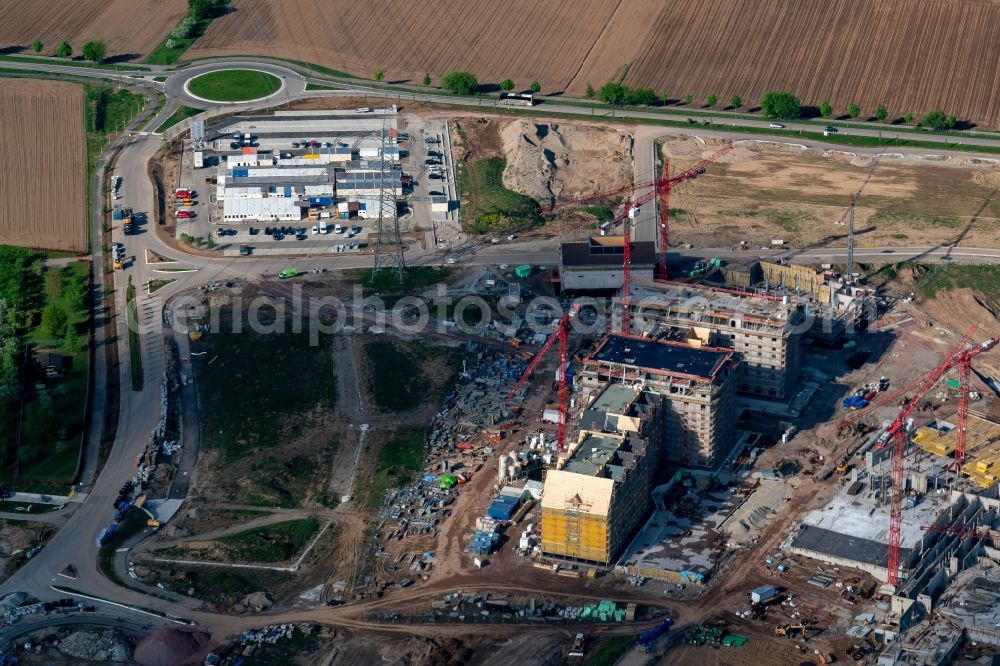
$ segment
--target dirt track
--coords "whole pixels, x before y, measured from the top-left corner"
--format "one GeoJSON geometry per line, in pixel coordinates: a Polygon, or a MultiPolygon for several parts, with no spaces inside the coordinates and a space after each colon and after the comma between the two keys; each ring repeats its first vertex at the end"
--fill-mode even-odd
{"type": "Polygon", "coordinates": [[[5,167],[0,170],[0,243],[66,251],[81,251],[87,248],[87,231],[85,223],[86,162],[84,140],[84,102],[83,87],[72,84],[46,81],[3,79],[0,85],[0,142],[5,148],[5,167]]]}
{"type": "Polygon", "coordinates": [[[0,48],[27,49],[37,39],[43,43],[43,55],[51,55],[61,41],[68,40],[78,56],[86,40],[103,40],[106,44],[108,57],[118,59],[134,59],[145,56],[157,46],[186,13],[186,2],[182,0],[76,0],[70,2],[55,2],[12,0],[0,0],[0,14],[4,19],[0,24],[0,48]]]}

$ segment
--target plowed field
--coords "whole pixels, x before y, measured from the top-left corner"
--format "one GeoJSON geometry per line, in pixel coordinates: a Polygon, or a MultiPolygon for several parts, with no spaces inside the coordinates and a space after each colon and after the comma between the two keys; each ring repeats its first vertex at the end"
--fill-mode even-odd
{"type": "Polygon", "coordinates": [[[435,78],[452,69],[470,69],[484,83],[494,83],[511,76],[521,88],[538,79],[546,91],[560,89],[568,83],[616,10],[616,3],[605,0],[512,0],[470,3],[440,0],[417,3],[394,0],[232,0],[229,13],[215,20],[184,58],[244,54],[272,55],[319,64],[369,78],[380,67],[388,80],[409,79],[419,81],[427,71],[435,78]]]}
{"type": "MultiPolygon", "coordinates": [[[[1000,21],[1000,2],[985,0],[960,0],[916,3],[893,0],[710,0],[694,4],[681,0],[666,0],[650,25],[650,34],[639,43],[624,39],[646,20],[620,14],[607,31],[610,42],[639,44],[628,61],[632,64],[626,83],[648,85],[677,99],[690,92],[700,101],[713,92],[726,101],[735,93],[747,101],[756,101],[766,89],[783,89],[799,95],[804,104],[818,105],[828,98],[840,114],[852,101],[860,104],[864,117],[870,116],[877,105],[885,103],[893,119],[910,111],[917,115],[940,106],[961,119],[971,119],[993,126],[1000,124],[1000,42],[996,34],[1000,21]]],[[[586,81],[577,77],[573,88],[585,87],[586,81]]]]}
{"type": "Polygon", "coordinates": [[[76,56],[82,51],[83,44],[89,40],[102,40],[107,44],[107,57],[118,59],[138,58],[146,55],[159,44],[186,13],[185,0],[28,0],[0,0],[0,48],[9,49],[17,47],[28,49],[36,39],[43,43],[43,54],[51,55],[62,40],[70,41],[76,56]]]}
{"type": "Polygon", "coordinates": [[[805,104],[816,105],[827,98],[841,114],[854,101],[869,115],[878,104],[886,104],[892,118],[941,107],[960,118],[1000,127],[1000,48],[1000,3],[996,0],[950,0],[916,3],[894,0],[707,0],[698,4],[683,0],[576,0],[509,0],[505,2],[464,2],[437,0],[416,4],[396,0],[233,0],[231,13],[215,21],[186,57],[243,54],[275,55],[320,64],[369,78],[376,69],[384,70],[387,80],[420,80],[426,71],[435,79],[449,69],[469,69],[488,85],[510,76],[520,87],[537,78],[545,91],[565,90],[580,95],[589,82],[597,87],[629,66],[626,84],[651,87],[676,99],[690,93],[699,101],[714,92],[723,101],[737,94],[750,103],[768,88],[796,92],[805,104]]]}
{"type": "Polygon", "coordinates": [[[86,176],[83,87],[67,83],[21,79],[0,79],[0,145],[4,146],[4,166],[0,171],[0,243],[67,251],[86,250],[85,199],[86,176]]]}

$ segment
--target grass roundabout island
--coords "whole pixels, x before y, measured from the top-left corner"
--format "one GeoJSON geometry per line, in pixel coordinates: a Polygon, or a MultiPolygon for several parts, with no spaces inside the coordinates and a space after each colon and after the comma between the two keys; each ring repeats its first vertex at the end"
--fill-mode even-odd
{"type": "Polygon", "coordinates": [[[264,98],[280,90],[282,83],[278,77],[262,71],[247,69],[226,69],[200,75],[187,82],[186,89],[189,94],[206,100],[220,102],[242,102],[264,98]]]}

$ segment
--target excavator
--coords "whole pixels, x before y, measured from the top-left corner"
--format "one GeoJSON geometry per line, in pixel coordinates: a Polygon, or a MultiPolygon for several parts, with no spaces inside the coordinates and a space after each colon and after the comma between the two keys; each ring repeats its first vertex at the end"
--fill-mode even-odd
{"type": "Polygon", "coordinates": [[[805,635],[807,631],[813,631],[821,633],[822,629],[812,625],[801,623],[796,624],[784,624],[775,626],[774,632],[776,636],[784,636],[792,638],[797,634],[801,634],[803,640],[807,639],[805,635]]]}

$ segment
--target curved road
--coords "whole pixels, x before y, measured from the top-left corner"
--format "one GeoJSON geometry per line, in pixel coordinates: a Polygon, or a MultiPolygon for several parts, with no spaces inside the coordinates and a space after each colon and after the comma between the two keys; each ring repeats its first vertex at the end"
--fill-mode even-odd
{"type": "MultiPolygon", "coordinates": [[[[221,616],[120,586],[98,571],[95,537],[111,518],[113,501],[120,486],[134,474],[136,456],[143,450],[160,413],[159,381],[165,367],[163,344],[163,304],[174,295],[213,281],[274,275],[288,264],[288,258],[229,258],[183,255],[163,242],[153,230],[153,190],[146,171],[148,162],[162,146],[158,135],[137,131],[148,119],[148,108],[109,150],[119,151],[116,170],[124,178],[122,204],[151,216],[138,235],[122,238],[120,229],[113,229],[114,240],[124,240],[137,261],[129,270],[111,274],[118,321],[118,337],[106,340],[102,326],[95,333],[96,343],[118,345],[121,414],[114,446],[100,476],[96,476],[96,457],[106,393],[103,349],[96,354],[93,444],[84,478],[86,497],[75,510],[52,516],[52,523],[66,522],[43,550],[0,586],[0,595],[20,590],[45,601],[70,595],[51,588],[60,585],[110,602],[97,604],[99,613],[86,613],[87,619],[105,623],[127,612],[115,603],[187,618],[212,631],[218,640],[261,624],[304,620],[359,627],[371,626],[358,620],[363,609],[391,606],[394,597],[360,605],[244,616],[221,616]],[[137,284],[144,383],[141,391],[131,390],[128,346],[122,316],[127,275],[137,284]],[[144,262],[145,249],[180,260],[176,267],[192,268],[192,272],[163,274],[144,262]],[[150,297],[142,287],[150,280],[166,277],[177,280],[150,297]],[[73,581],[57,574],[71,564],[78,575],[73,581]]],[[[170,68],[153,66],[148,73],[59,66],[48,63],[16,65],[27,70],[109,80],[142,86],[151,100],[151,90],[163,91],[168,102],[147,125],[156,129],[180,103],[214,112],[267,107],[305,97],[351,93],[381,94],[377,87],[298,73],[291,66],[260,60],[230,58],[222,61],[170,68]],[[249,64],[283,79],[283,88],[266,101],[215,106],[187,95],[185,83],[199,74],[249,64]],[[337,87],[341,90],[327,93],[305,92],[307,82],[337,87]],[[167,76],[166,82],[153,81],[156,76],[167,76]]],[[[553,264],[557,259],[557,239],[470,247],[458,255],[462,264],[553,264]]],[[[917,257],[928,260],[999,262],[1000,250],[968,248],[890,247],[855,249],[857,261],[896,261],[917,257]]],[[[844,260],[844,247],[751,252],[752,257],[794,257],[796,261],[820,263],[844,260]]],[[[101,191],[100,174],[109,155],[105,155],[95,173],[92,217],[94,266],[101,266],[101,228],[105,194],[101,191]]],[[[354,268],[370,266],[370,256],[294,259],[299,268],[354,268]]],[[[644,132],[643,149],[649,155],[656,135],[684,133],[739,139],[760,136],[681,129],[657,130],[644,132]]],[[[413,92],[406,99],[488,109],[492,106],[475,99],[413,92]]],[[[674,258],[715,256],[730,259],[749,254],[725,248],[699,248],[674,253],[674,258]]],[[[552,100],[539,109],[589,118],[610,115],[552,100]]],[[[102,323],[105,274],[95,270],[96,320],[102,323]]],[[[408,256],[409,264],[440,264],[444,258],[440,252],[432,251],[408,256]]],[[[16,625],[0,630],[0,640],[40,623],[39,618],[26,618],[16,625]]],[[[662,114],[638,111],[616,111],[613,120],[663,118],[662,114]]],[[[448,581],[407,594],[410,599],[428,597],[444,589],[448,581]]],[[[169,624],[168,620],[142,614],[140,626],[169,624]]],[[[474,577],[462,580],[464,590],[474,588],[474,577]]],[[[1000,147],[1000,141],[983,139],[980,144],[1000,147]]],[[[755,126],[755,121],[740,121],[740,125],[755,126]]],[[[388,626],[386,630],[399,632],[403,628],[388,626]]],[[[73,622],[72,618],[60,618],[56,622],[73,622]]],[[[822,146],[831,149],[844,149],[835,145],[822,146]]],[[[866,149],[847,148],[862,154],[866,149]]]]}

